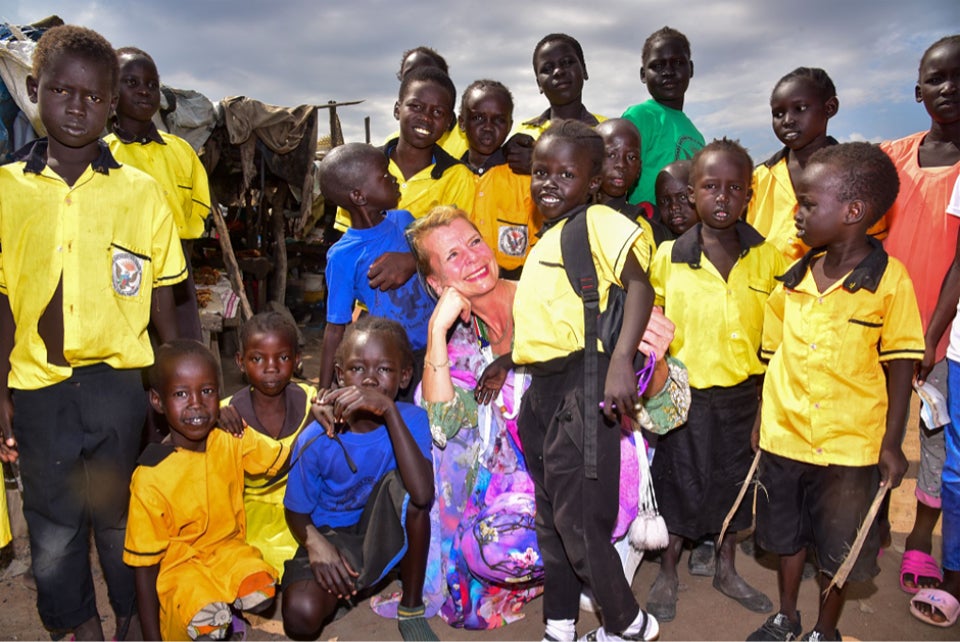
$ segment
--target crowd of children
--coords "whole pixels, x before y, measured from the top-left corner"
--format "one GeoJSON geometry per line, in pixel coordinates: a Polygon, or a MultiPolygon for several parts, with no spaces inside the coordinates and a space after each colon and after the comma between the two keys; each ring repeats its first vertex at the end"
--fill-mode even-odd
{"type": "MultiPolygon", "coordinates": [[[[188,144],[153,125],[160,101],[159,72],[150,54],[131,46],[117,50],[89,28],[51,28],[38,43],[26,89],[48,131],[0,171],[0,461],[19,463],[40,618],[55,638],[104,639],[89,566],[91,530],[117,623],[114,639],[221,639],[244,634],[244,613],[268,609],[278,594],[286,633],[314,639],[337,614],[376,592],[391,572],[403,582],[394,613],[404,640],[438,639],[430,624],[431,511],[442,483],[431,450],[444,447],[415,393],[425,365],[434,374],[452,365],[425,359],[436,297],[409,248],[406,228],[440,204],[466,212],[470,245],[435,258],[462,289],[460,319],[470,319],[471,284],[490,281],[493,262],[473,263],[474,247],[487,244],[502,278],[517,280],[511,318],[482,341],[499,356],[478,380],[477,403],[491,403],[511,368],[531,378],[515,413],[517,449],[532,480],[539,575],[528,577],[531,598],[543,590],[544,640],[574,640],[583,592],[598,606],[602,625],[584,640],[650,640],[678,613],[678,561],[686,542],[694,546],[693,572],[712,575],[714,587],[751,611],[770,614],[748,640],[837,640],[846,586],[833,581],[849,555],[853,582],[874,577],[883,521],[860,524],[874,500],[899,484],[907,469],[902,445],[912,387],[944,400],[948,416],[937,426],[923,414],[916,523],[907,540],[899,581],[917,619],[949,627],[960,617],[960,320],[946,332],[960,305],[960,35],[931,44],[921,59],[915,96],[931,117],[930,130],[884,144],[838,143],[826,131],[841,102],[826,71],[800,66],[775,83],[770,99],[773,132],[785,148],[757,167],[737,141],[704,138],[682,109],[694,68],[689,40],[670,26],[653,32],[641,46],[641,79],[652,98],[609,120],[584,107],[585,57],[579,41],[564,33],[547,34],[533,49],[533,69],[548,109],[515,125],[511,91],[495,79],[476,80],[458,97],[443,57],[427,46],[404,52],[394,113],[400,130],[380,148],[354,142],[334,149],[319,165],[320,190],[338,209],[339,238],[327,256],[328,302],[318,388],[292,381],[302,356],[294,321],[277,312],[260,313],[243,324],[236,364],[249,385],[221,402],[217,357],[201,344],[189,242],[202,235],[211,199],[202,165],[188,144]],[[632,574],[612,540],[621,504],[621,430],[643,410],[634,358],[655,304],[676,327],[669,354],[690,376],[687,421],[650,442],[652,483],[669,535],[644,609],[631,589],[632,574]],[[751,528],[751,501],[732,509],[756,462],[757,456],[756,545],[777,556],[777,604],[736,573],[736,534],[751,528]],[[822,589],[816,623],[804,630],[797,607],[802,572],[811,552],[822,589]],[[593,276],[575,281],[563,232],[574,221],[586,232],[574,240],[593,260],[593,276]],[[148,408],[167,425],[166,437],[141,448],[148,408]],[[943,507],[943,572],[933,556],[931,534],[943,507]],[[591,312],[617,331],[611,338],[592,327],[591,312]],[[861,526],[867,534],[860,550],[850,550],[861,526]]],[[[9,540],[5,503],[0,503],[0,546],[9,540]]],[[[473,617],[462,625],[501,626],[503,618],[473,617]]]]}

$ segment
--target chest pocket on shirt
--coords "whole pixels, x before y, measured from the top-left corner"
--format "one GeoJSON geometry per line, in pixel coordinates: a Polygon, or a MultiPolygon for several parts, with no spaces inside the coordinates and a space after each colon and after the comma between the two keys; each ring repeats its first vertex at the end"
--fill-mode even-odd
{"type": "Polygon", "coordinates": [[[145,254],[112,242],[109,249],[110,257],[111,282],[115,294],[121,298],[138,299],[143,289],[143,283],[152,281],[151,258],[145,254]]]}
{"type": "Polygon", "coordinates": [[[851,316],[843,330],[844,334],[840,352],[836,356],[838,368],[854,376],[874,378],[882,376],[882,369],[878,364],[878,357],[879,345],[883,323],[883,317],[877,314],[851,316]]]}

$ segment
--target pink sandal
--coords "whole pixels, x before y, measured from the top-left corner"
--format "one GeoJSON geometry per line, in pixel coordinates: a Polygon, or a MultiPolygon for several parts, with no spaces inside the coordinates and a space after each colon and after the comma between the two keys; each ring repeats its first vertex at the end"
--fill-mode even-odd
{"type": "Polygon", "coordinates": [[[900,570],[900,589],[909,594],[915,594],[922,589],[935,587],[926,587],[920,585],[921,578],[935,578],[938,586],[943,580],[942,573],[938,564],[932,556],[917,550],[907,550],[903,554],[900,570]],[[913,587],[908,586],[905,581],[908,577],[912,578],[913,587]]]}

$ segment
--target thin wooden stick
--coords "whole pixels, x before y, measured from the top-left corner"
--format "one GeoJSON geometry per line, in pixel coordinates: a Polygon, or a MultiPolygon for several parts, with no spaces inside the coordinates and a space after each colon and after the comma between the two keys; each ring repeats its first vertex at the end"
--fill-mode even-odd
{"type": "Polygon", "coordinates": [[[758,448],[749,470],[742,484],[736,500],[724,520],[716,545],[718,551],[726,531],[735,514],[739,508],[756,471],[760,460],[761,450],[758,448]]]}
{"type": "Polygon", "coordinates": [[[846,557],[829,584],[823,592],[824,597],[834,586],[842,588],[858,557],[872,525],[876,517],[884,498],[889,490],[889,484],[882,484],[878,489],[874,499],[858,531],[857,536],[846,557]]]}
{"type": "Polygon", "coordinates": [[[227,226],[222,214],[218,203],[214,203],[211,209],[214,223],[218,233],[222,256],[229,280],[240,300],[242,318],[245,322],[253,316],[252,308],[246,296],[241,272],[234,253],[227,226]]]}

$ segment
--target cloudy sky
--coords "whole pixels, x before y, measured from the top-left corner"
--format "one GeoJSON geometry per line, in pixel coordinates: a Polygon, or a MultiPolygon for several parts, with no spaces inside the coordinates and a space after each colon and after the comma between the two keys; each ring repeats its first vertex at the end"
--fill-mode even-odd
{"type": "Polygon", "coordinates": [[[387,0],[257,0],[4,0],[0,19],[22,25],[52,15],[99,30],[114,46],[135,45],[153,54],[166,85],[199,91],[214,101],[237,94],[285,106],[364,99],[364,104],[340,110],[347,140],[363,140],[363,119],[370,116],[374,143],[395,130],[392,109],[398,84],[395,76],[402,51],[425,43],[445,55],[458,91],[481,76],[500,80],[513,90],[516,102],[515,119],[527,119],[548,106],[537,90],[531,60],[533,47],[542,36],[555,30],[571,34],[582,42],[589,74],[583,100],[591,111],[612,117],[649,97],[639,78],[640,51],[646,35],[667,24],[689,35],[695,67],[685,109],[707,138],[725,135],[740,138],[758,162],[780,147],[770,129],[768,98],[776,79],[799,65],[824,67],[837,84],[841,107],[829,130],[839,140],[897,138],[930,126],[924,109],[912,99],[918,63],[923,50],[939,37],[960,31],[960,4],[955,0],[772,0],[598,0],[573,3],[512,0],[449,1],[387,0]]]}

